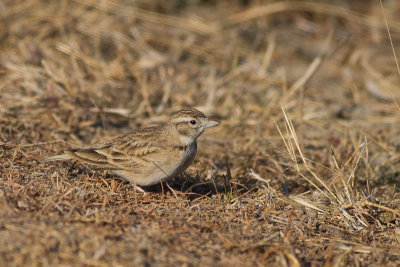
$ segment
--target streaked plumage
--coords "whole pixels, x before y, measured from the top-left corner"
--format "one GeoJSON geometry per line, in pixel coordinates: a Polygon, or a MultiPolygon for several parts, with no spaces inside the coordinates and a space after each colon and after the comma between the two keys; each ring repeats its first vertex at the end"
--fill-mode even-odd
{"type": "Polygon", "coordinates": [[[173,114],[166,124],[161,126],[145,128],[128,132],[116,138],[104,143],[95,144],[84,148],[66,150],[63,154],[47,158],[46,161],[73,159],[114,171],[114,172],[130,182],[140,185],[151,185],[180,174],[191,164],[195,157],[197,150],[197,138],[208,128],[220,124],[216,121],[211,121],[200,111],[193,109],[183,109],[173,114]]]}

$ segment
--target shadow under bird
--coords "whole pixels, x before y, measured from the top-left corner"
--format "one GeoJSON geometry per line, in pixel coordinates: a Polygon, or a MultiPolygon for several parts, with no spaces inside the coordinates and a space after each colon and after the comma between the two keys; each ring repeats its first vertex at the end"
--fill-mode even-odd
{"type": "Polygon", "coordinates": [[[193,161],[197,152],[197,139],[206,129],[220,124],[220,122],[208,119],[206,115],[195,109],[183,109],[172,114],[168,121],[163,125],[130,131],[107,142],[95,144],[87,147],[75,149],[65,150],[63,154],[50,157],[45,159],[45,161],[52,161],[74,159],[86,163],[98,166],[102,168],[111,170],[128,181],[135,184],[145,186],[152,185],[178,175],[184,171],[193,161]]]}

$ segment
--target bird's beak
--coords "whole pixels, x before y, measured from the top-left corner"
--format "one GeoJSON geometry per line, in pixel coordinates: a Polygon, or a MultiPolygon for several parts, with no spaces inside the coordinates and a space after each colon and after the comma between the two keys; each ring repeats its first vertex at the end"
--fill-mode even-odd
{"type": "Polygon", "coordinates": [[[205,128],[207,128],[219,125],[220,123],[219,121],[213,120],[209,120],[207,123],[205,128]]]}

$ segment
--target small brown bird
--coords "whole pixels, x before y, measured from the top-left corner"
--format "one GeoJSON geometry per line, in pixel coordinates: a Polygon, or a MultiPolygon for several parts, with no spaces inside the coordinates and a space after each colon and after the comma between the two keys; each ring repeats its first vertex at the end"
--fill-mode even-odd
{"type": "Polygon", "coordinates": [[[177,112],[173,113],[167,123],[161,126],[145,128],[128,132],[116,138],[104,143],[95,144],[87,147],[67,150],[63,154],[47,158],[45,161],[50,161],[72,159],[76,159],[85,163],[92,164],[110,170],[132,183],[143,186],[152,185],[180,174],[192,163],[196,155],[197,149],[197,139],[207,128],[218,125],[220,122],[210,120],[201,112],[195,109],[184,109],[177,112]]]}

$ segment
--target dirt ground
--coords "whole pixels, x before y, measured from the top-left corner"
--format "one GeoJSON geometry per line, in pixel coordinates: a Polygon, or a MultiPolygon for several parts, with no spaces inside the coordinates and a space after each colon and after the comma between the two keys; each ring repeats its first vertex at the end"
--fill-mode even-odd
{"type": "Polygon", "coordinates": [[[243,0],[228,1],[196,0],[153,1],[36,0],[3,0],[0,6],[0,266],[400,266],[400,126],[400,74],[395,54],[400,55],[400,1],[277,1],[243,0]],[[64,149],[105,141],[126,131],[165,122],[169,114],[183,107],[194,107],[223,123],[202,135],[198,141],[198,153],[194,163],[180,176],[168,181],[177,194],[177,198],[165,186],[157,185],[145,188],[146,194],[135,193],[133,186],[110,172],[70,161],[60,162],[42,162],[45,157],[58,154],[64,149]]]}

